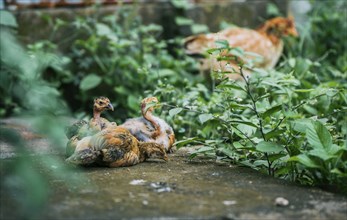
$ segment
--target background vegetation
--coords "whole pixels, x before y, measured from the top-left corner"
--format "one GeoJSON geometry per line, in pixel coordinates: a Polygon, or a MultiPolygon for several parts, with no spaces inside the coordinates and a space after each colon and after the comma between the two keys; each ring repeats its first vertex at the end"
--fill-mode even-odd
{"type": "MultiPolygon", "coordinates": [[[[72,23],[46,16],[46,21],[54,25],[52,37],[21,48],[15,38],[16,22],[9,13],[1,13],[1,67],[0,71],[1,117],[28,115],[33,120],[38,130],[50,136],[54,145],[64,149],[63,129],[56,120],[59,115],[72,115],[76,118],[90,118],[92,100],[99,95],[108,96],[117,110],[106,117],[119,123],[130,117],[139,116],[139,101],[146,96],[157,95],[164,105],[159,114],[173,126],[178,138],[177,147],[197,144],[203,146],[190,157],[202,154],[224,161],[250,167],[277,177],[300,183],[336,189],[347,194],[346,182],[347,178],[347,120],[346,73],[347,69],[346,30],[346,18],[338,10],[347,8],[345,1],[316,1],[309,13],[309,27],[298,27],[300,35],[299,39],[286,39],[285,52],[275,70],[267,71],[257,69],[246,83],[223,80],[223,73],[211,72],[213,79],[212,84],[197,74],[197,62],[184,54],[181,46],[182,35],[166,41],[160,38],[164,28],[154,24],[144,26],[136,13],[136,8],[124,8],[109,16],[103,16],[97,13],[89,17],[77,17],[72,23]]],[[[188,18],[178,17],[175,25],[190,25],[192,33],[209,31],[204,25],[192,23],[188,18]]],[[[19,146],[22,151],[25,143],[2,128],[1,139],[19,146]]],[[[219,41],[219,47],[209,51],[216,54],[223,50],[232,53],[236,50],[242,55],[242,51],[230,47],[227,42],[219,41]]],[[[22,174],[23,182],[30,181],[35,184],[34,179],[22,174]]],[[[269,6],[271,17],[280,13],[269,6]]],[[[174,0],[174,5],[181,10],[186,9],[174,0]]],[[[13,167],[20,173],[24,168],[13,167]]]]}

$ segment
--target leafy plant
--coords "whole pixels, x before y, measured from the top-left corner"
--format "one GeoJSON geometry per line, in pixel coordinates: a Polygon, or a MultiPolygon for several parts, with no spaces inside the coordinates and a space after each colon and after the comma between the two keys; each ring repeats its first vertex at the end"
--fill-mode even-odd
{"type": "Polygon", "coordinates": [[[342,187],[347,179],[347,169],[346,154],[347,148],[346,143],[339,146],[333,143],[333,139],[327,128],[319,121],[307,120],[303,121],[297,121],[300,125],[294,124],[294,129],[304,134],[309,146],[298,155],[292,157],[287,161],[295,161],[305,166],[308,172],[308,175],[315,184],[331,187],[342,187]]]}
{"type": "MultiPolygon", "coordinates": [[[[231,159],[235,162],[266,172],[271,175],[311,184],[324,185],[338,184],[341,188],[346,178],[346,161],[347,151],[345,138],[347,133],[343,127],[346,122],[345,112],[347,108],[346,95],[343,86],[337,83],[330,87],[325,84],[319,85],[314,89],[304,89],[300,81],[296,79],[294,75],[273,71],[256,70],[250,79],[246,79],[242,72],[243,64],[240,64],[241,72],[244,82],[236,82],[224,80],[217,86],[208,103],[198,103],[195,109],[195,116],[203,126],[198,138],[193,138],[184,144],[192,142],[205,146],[195,152],[192,156],[202,153],[214,151],[217,156],[231,159]],[[328,129],[334,134],[334,141],[328,129]]],[[[217,59],[234,61],[236,58],[230,53],[236,49],[224,45],[208,52],[219,52],[217,59]]],[[[177,107],[171,111],[172,115],[179,114],[181,109],[192,110],[186,107],[182,108],[177,107]]],[[[214,73],[222,79],[224,75],[231,73],[214,73]]]]}
{"type": "MultiPolygon", "coordinates": [[[[136,9],[122,8],[115,14],[107,16],[83,17],[77,17],[75,21],[69,23],[60,21],[52,22],[58,24],[57,31],[73,29],[75,37],[67,51],[59,51],[59,41],[50,47],[63,54],[68,64],[62,72],[56,71],[51,74],[57,76],[53,79],[53,83],[60,79],[60,85],[56,85],[74,111],[90,111],[90,104],[95,96],[101,95],[109,97],[116,107],[115,112],[116,120],[121,121],[128,117],[132,117],[139,114],[139,103],[142,98],[151,94],[158,86],[169,87],[164,90],[168,92],[176,87],[182,88],[191,86],[197,78],[188,73],[189,69],[194,69],[193,60],[183,56],[182,51],[174,52],[174,56],[167,51],[167,42],[159,39],[163,28],[154,24],[144,26],[136,13],[136,9]]],[[[32,50],[45,41],[30,46],[32,54],[52,52],[43,47],[39,50],[32,50]]]]}
{"type": "MultiPolygon", "coordinates": [[[[1,112],[2,116],[10,113],[15,116],[19,117],[24,121],[31,124],[36,132],[47,137],[50,144],[55,147],[57,152],[64,152],[65,138],[63,126],[65,123],[59,116],[70,114],[58,91],[48,83],[41,76],[41,64],[37,57],[33,57],[24,49],[20,45],[16,38],[16,24],[14,16],[10,13],[6,11],[0,11],[1,22],[0,37],[0,45],[1,61],[0,76],[1,80],[0,87],[0,93],[5,101],[1,103],[1,107],[5,106],[5,110],[1,112]],[[10,106],[15,106],[14,111],[10,106]]],[[[1,190],[8,192],[1,197],[16,208],[16,212],[11,211],[12,217],[30,219],[39,218],[49,198],[50,188],[48,182],[49,179],[58,177],[66,180],[67,185],[80,183],[71,174],[69,169],[61,164],[61,158],[56,157],[56,155],[46,155],[45,157],[31,156],[30,147],[23,138],[20,132],[5,125],[1,124],[0,131],[0,141],[8,144],[16,155],[8,159],[1,158],[1,190]],[[46,168],[50,169],[49,174],[41,172],[46,168]],[[20,191],[20,196],[7,196],[10,195],[15,195],[20,191]]]]}
{"type": "MultiPolygon", "coordinates": [[[[190,106],[178,106],[172,111],[172,115],[179,114],[181,109],[189,111],[191,115],[186,115],[185,121],[200,121],[202,127],[194,136],[177,143],[177,145],[193,143],[204,146],[191,155],[193,157],[199,154],[214,153],[219,158],[254,168],[271,175],[303,183],[327,187],[332,186],[346,193],[347,189],[344,184],[347,172],[346,167],[347,152],[346,143],[346,126],[347,122],[346,113],[347,108],[346,85],[346,76],[333,67],[335,63],[328,60],[326,56],[320,57],[315,54],[306,54],[302,52],[309,47],[320,43],[306,44],[304,48],[300,42],[313,40],[306,35],[296,41],[292,39],[287,39],[291,48],[287,48],[288,53],[282,60],[277,70],[266,71],[255,68],[250,79],[245,78],[242,72],[243,68],[248,67],[246,63],[239,63],[244,82],[235,82],[224,79],[224,74],[233,74],[233,72],[211,72],[220,82],[213,92],[206,95],[207,99],[201,99],[197,102],[190,102],[190,106]],[[334,68],[334,75],[326,73],[334,68]]],[[[229,47],[228,42],[216,42],[218,48],[212,48],[208,51],[220,60],[232,62],[238,61],[238,57],[244,56],[244,52],[238,48],[229,47]]],[[[200,98],[202,93],[195,93],[196,97],[200,98]]],[[[337,58],[345,56],[342,51],[337,58]]],[[[313,47],[308,51],[315,51],[313,47]]]]}

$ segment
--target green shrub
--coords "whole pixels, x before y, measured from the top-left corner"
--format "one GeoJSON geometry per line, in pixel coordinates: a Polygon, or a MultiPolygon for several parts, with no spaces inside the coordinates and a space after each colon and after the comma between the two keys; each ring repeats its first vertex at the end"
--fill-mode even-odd
{"type": "MultiPolygon", "coordinates": [[[[53,83],[62,93],[65,99],[73,110],[79,112],[90,112],[93,98],[100,95],[109,97],[112,103],[116,106],[113,119],[119,122],[128,117],[139,116],[139,104],[142,98],[151,95],[158,86],[167,87],[166,92],[180,88],[190,87],[197,78],[188,73],[194,67],[193,60],[188,58],[179,50],[173,51],[174,56],[167,51],[168,43],[160,38],[162,27],[154,24],[142,25],[141,20],[136,13],[136,9],[121,8],[116,14],[97,17],[77,17],[74,22],[69,23],[59,20],[52,22],[59,26],[56,30],[73,30],[74,37],[67,51],[59,51],[59,40],[55,45],[50,42],[42,41],[29,46],[32,53],[36,55],[44,54],[50,64],[50,76],[45,79],[53,83]],[[65,67],[58,66],[47,54],[53,54],[58,52],[64,54],[60,64],[64,61],[69,62],[65,67]]],[[[176,44],[173,39],[171,44],[176,44]]],[[[161,94],[156,94],[160,98],[161,94]]]]}
{"type": "MultiPolygon", "coordinates": [[[[337,34],[339,28],[345,31],[343,17],[330,17],[325,15],[327,9],[322,10],[314,4],[311,20],[312,33],[307,33],[298,39],[287,39],[287,53],[282,59],[276,70],[266,71],[258,69],[254,71],[251,78],[243,83],[223,80],[223,73],[216,72],[212,74],[222,81],[217,85],[215,90],[204,95],[196,93],[197,102],[190,102],[189,106],[182,105],[176,107],[175,113],[182,115],[179,110],[189,110],[191,115],[185,115],[184,121],[194,121],[201,124],[195,135],[177,143],[178,146],[194,143],[204,146],[191,155],[191,158],[199,154],[205,154],[215,156],[220,159],[251,167],[271,175],[307,184],[334,188],[347,193],[345,183],[347,179],[347,116],[346,78],[343,62],[335,62],[344,59],[346,51],[339,48],[344,45],[343,34],[337,34]],[[322,35],[326,22],[320,27],[317,22],[319,16],[335,22],[329,28],[334,30],[335,45],[325,46],[325,50],[319,48],[330,43],[330,35],[322,35]],[[339,51],[333,59],[325,54],[327,46],[332,51],[339,51]],[[321,35],[315,32],[318,27],[322,28],[321,35]]],[[[230,47],[226,41],[218,43],[219,47],[210,49],[210,53],[218,53],[222,51],[237,52],[243,51],[230,47]]],[[[230,56],[218,56],[218,60],[225,60],[236,59],[230,56]]]]}
{"type": "MultiPolygon", "coordinates": [[[[16,38],[16,24],[14,16],[6,11],[0,11],[0,72],[1,116],[14,115],[21,118],[20,122],[30,124],[34,131],[47,137],[49,145],[53,147],[55,152],[64,152],[65,142],[64,125],[65,121],[59,117],[69,115],[68,109],[59,92],[41,77],[42,63],[36,57],[30,56],[26,50],[22,48],[16,38]]],[[[23,137],[23,130],[13,129],[18,126],[6,126],[6,123],[1,123],[0,130],[0,137],[1,145],[10,146],[11,152],[15,152],[15,156],[11,155],[7,160],[6,149],[1,149],[1,188],[2,192],[6,192],[2,197],[9,205],[6,207],[16,207],[16,211],[8,210],[1,210],[3,216],[3,211],[11,211],[11,217],[22,219],[36,219],[40,217],[47,203],[51,189],[48,182],[50,180],[59,178],[65,180],[66,185],[72,186],[82,183],[75,178],[67,167],[62,165],[61,158],[56,155],[32,156],[32,147],[37,151],[43,146],[29,146],[27,142],[23,137]],[[46,169],[50,172],[42,172],[42,169],[46,169]]]]}

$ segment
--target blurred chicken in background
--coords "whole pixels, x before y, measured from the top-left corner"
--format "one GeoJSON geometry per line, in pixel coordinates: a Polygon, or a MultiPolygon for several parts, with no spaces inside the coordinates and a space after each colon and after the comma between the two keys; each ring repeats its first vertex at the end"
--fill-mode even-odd
{"type": "MultiPolygon", "coordinates": [[[[298,36],[293,17],[283,18],[285,17],[277,17],[267,21],[257,29],[255,30],[245,28],[235,27],[223,30],[217,33],[203,34],[187,37],[184,41],[184,46],[186,54],[194,56],[203,57],[200,61],[200,68],[202,72],[208,71],[212,68],[213,71],[234,73],[225,75],[231,79],[241,79],[239,68],[236,62],[229,61],[217,61],[216,57],[208,58],[204,57],[208,49],[217,48],[216,41],[226,40],[229,44],[230,47],[239,47],[245,52],[245,56],[240,59],[247,64],[247,60],[252,60],[253,67],[268,69],[274,68],[282,53],[283,49],[283,43],[282,38],[286,36],[298,36]]],[[[244,69],[244,75],[250,75],[250,69],[244,69]]]]}

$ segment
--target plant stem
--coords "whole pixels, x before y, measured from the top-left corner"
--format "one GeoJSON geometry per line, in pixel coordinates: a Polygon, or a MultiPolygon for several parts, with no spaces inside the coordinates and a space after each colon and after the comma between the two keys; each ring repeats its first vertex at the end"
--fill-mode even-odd
{"type": "MultiPolygon", "coordinates": [[[[256,101],[253,96],[251,92],[250,85],[249,81],[246,78],[243,72],[243,68],[244,67],[240,66],[240,72],[241,76],[244,80],[246,84],[246,88],[247,94],[250,98],[252,102],[253,110],[257,117],[259,122],[259,129],[262,137],[264,141],[267,141],[265,135],[263,128],[263,126],[262,119],[257,109],[256,105],[256,101]]],[[[272,167],[271,169],[272,163],[269,159],[268,153],[264,153],[265,156],[268,163],[268,174],[272,176],[273,176],[272,167]]]]}
{"type": "Polygon", "coordinates": [[[284,117],[280,119],[280,120],[276,126],[272,131],[278,130],[277,129],[282,123],[286,117],[284,115],[284,117]]]}
{"type": "Polygon", "coordinates": [[[327,94],[323,93],[325,94],[320,94],[309,99],[303,101],[299,104],[293,107],[292,110],[293,111],[297,109],[301,106],[307,103],[308,101],[313,100],[322,96],[324,96],[327,94]]]}

